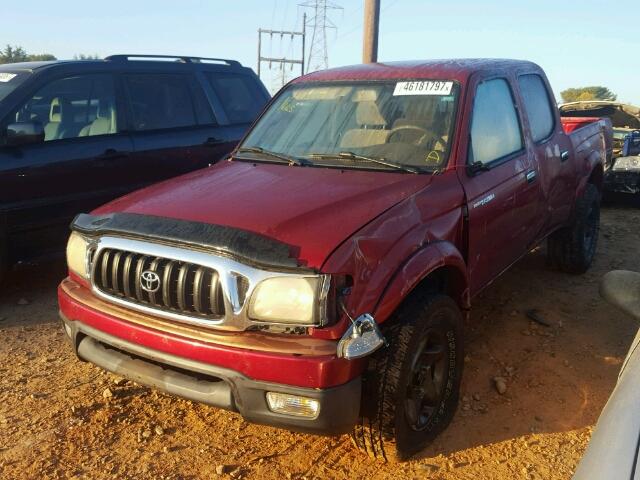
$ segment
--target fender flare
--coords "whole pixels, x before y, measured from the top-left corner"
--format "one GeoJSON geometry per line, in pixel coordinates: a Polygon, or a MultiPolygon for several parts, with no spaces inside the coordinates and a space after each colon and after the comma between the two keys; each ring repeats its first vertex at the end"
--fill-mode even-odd
{"type": "Polygon", "coordinates": [[[454,291],[453,298],[461,309],[470,309],[470,295],[468,273],[466,263],[460,252],[451,242],[440,241],[427,244],[424,248],[417,251],[404,262],[396,271],[387,285],[374,310],[374,316],[379,323],[384,322],[419,284],[429,276],[438,270],[445,268],[453,275],[454,284],[450,286],[450,294],[454,291]]]}
{"type": "Polygon", "coordinates": [[[584,173],[581,177],[576,193],[576,200],[583,195],[587,184],[591,183],[593,176],[596,171],[598,172],[598,183],[596,186],[600,192],[602,190],[603,168],[601,152],[597,151],[593,151],[585,160],[584,173]]]}

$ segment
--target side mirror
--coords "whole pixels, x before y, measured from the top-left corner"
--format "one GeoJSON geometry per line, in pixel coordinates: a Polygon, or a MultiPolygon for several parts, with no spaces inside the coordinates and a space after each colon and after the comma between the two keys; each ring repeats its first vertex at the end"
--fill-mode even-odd
{"type": "Polygon", "coordinates": [[[467,164],[466,168],[468,173],[470,176],[474,176],[481,172],[490,170],[490,168],[485,164],[481,162],[477,161],[470,164],[467,164]]]}
{"type": "Polygon", "coordinates": [[[45,135],[43,125],[39,122],[17,122],[8,125],[6,129],[6,145],[11,146],[16,146],[40,143],[44,141],[45,135]]]}

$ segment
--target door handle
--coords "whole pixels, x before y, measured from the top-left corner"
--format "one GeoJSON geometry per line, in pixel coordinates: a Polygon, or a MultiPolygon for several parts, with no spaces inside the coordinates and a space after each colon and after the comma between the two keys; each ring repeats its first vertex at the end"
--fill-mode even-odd
{"type": "Polygon", "coordinates": [[[125,151],[120,151],[115,149],[108,148],[110,149],[105,150],[105,152],[97,156],[96,158],[100,160],[114,160],[120,158],[127,157],[130,153],[125,151]]]}
{"type": "Polygon", "coordinates": [[[565,162],[566,161],[570,158],[570,154],[568,150],[564,150],[566,151],[562,151],[561,156],[561,162],[565,162]]]}
{"type": "Polygon", "coordinates": [[[532,170],[527,172],[526,177],[527,183],[530,184],[534,182],[537,178],[537,172],[534,170],[532,170]]]}

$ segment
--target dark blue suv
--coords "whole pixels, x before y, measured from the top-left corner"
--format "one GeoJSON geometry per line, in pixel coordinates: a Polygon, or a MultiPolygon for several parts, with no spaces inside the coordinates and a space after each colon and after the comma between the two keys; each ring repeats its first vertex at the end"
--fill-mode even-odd
{"type": "Polygon", "coordinates": [[[68,235],[68,224],[77,213],[89,211],[103,203],[138,188],[212,164],[232,150],[269,99],[267,90],[252,70],[233,60],[182,57],[115,55],[102,60],[41,62],[0,65],[0,279],[4,269],[20,260],[30,260],[60,252],[68,235]]]}

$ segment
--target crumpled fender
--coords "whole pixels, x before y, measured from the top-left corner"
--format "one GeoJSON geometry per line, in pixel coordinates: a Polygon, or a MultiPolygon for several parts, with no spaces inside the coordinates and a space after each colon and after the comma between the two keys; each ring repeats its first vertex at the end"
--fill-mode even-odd
{"type": "Polygon", "coordinates": [[[470,297],[469,284],[466,263],[460,252],[452,243],[444,241],[436,241],[415,252],[396,272],[390,281],[374,311],[374,316],[378,323],[384,322],[416,287],[419,283],[432,273],[441,268],[447,268],[449,282],[448,291],[462,309],[470,309],[470,297]]]}

